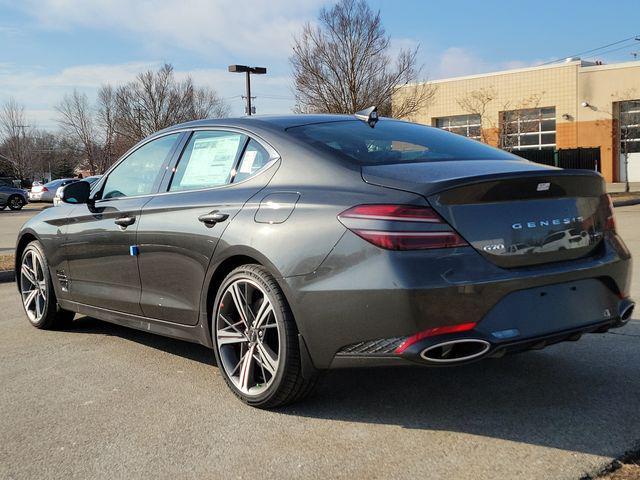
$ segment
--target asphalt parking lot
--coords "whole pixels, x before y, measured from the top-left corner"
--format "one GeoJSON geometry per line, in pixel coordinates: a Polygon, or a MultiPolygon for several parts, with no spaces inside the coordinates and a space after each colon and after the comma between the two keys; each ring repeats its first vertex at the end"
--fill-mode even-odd
{"type": "Polygon", "coordinates": [[[48,203],[33,203],[27,205],[20,210],[14,211],[7,209],[0,211],[0,254],[13,253],[15,246],[18,232],[21,226],[30,218],[45,208],[52,205],[48,203]]]}
{"type": "MultiPolygon", "coordinates": [[[[596,471],[640,441],[640,321],[632,320],[625,328],[602,335],[588,335],[579,342],[562,344],[540,351],[455,368],[421,369],[346,370],[327,373],[313,396],[306,402],[271,413],[245,407],[231,395],[214,365],[213,353],[201,347],[81,317],[70,331],[44,332],[32,328],[24,318],[14,284],[1,284],[0,293],[0,478],[309,478],[576,479],[596,471]]],[[[619,229],[634,254],[640,254],[640,206],[616,208],[619,229]]],[[[640,299],[640,281],[636,272],[632,295],[640,299]]]]}

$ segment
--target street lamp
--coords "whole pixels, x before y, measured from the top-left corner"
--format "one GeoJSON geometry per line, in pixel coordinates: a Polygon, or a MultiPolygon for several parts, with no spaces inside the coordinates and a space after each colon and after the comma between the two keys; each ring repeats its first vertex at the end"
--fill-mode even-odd
{"type": "Polygon", "coordinates": [[[250,75],[253,74],[266,74],[268,70],[264,67],[252,67],[244,65],[229,65],[228,71],[234,73],[246,73],[246,93],[247,103],[246,112],[249,117],[252,113],[251,98],[250,75]]]}

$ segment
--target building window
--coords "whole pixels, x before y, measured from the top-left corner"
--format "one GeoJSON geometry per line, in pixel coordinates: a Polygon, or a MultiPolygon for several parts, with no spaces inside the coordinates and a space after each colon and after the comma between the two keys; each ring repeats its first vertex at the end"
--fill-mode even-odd
{"type": "Polygon", "coordinates": [[[640,100],[620,102],[620,151],[622,154],[629,153],[635,153],[640,152],[640,100]]]}
{"type": "Polygon", "coordinates": [[[555,107],[547,107],[543,108],[534,108],[506,111],[501,113],[501,124],[500,147],[509,150],[530,150],[555,149],[556,143],[556,126],[555,107]]]}
{"type": "Polygon", "coordinates": [[[441,117],[435,119],[435,126],[439,128],[477,140],[481,140],[481,120],[480,115],[460,115],[458,116],[441,117]]]}

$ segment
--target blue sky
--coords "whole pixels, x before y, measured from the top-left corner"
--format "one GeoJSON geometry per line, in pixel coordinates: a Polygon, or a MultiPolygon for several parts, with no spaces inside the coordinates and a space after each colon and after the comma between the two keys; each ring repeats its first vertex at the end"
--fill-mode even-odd
{"type": "MultiPolygon", "coordinates": [[[[243,106],[240,96],[244,88],[243,77],[225,72],[229,63],[245,63],[269,67],[269,75],[254,78],[253,88],[259,113],[281,113],[290,111],[293,104],[288,56],[291,50],[291,38],[306,21],[315,21],[319,9],[330,2],[319,0],[195,0],[169,1],[139,0],[0,0],[0,104],[12,97],[25,104],[32,123],[45,128],[55,128],[54,106],[65,93],[77,88],[92,97],[99,86],[106,82],[116,84],[130,80],[139,72],[166,62],[173,63],[179,76],[191,75],[197,83],[212,86],[229,102],[233,114],[241,114],[243,106]]],[[[393,49],[420,45],[420,60],[424,65],[424,76],[432,79],[534,65],[640,34],[637,0],[605,1],[558,1],[538,0],[534,2],[468,1],[370,0],[370,6],[381,11],[384,25],[392,38],[393,49]]],[[[635,45],[599,55],[584,55],[588,59],[601,59],[608,63],[633,60],[630,51],[640,52],[640,41],[635,45]]]]}

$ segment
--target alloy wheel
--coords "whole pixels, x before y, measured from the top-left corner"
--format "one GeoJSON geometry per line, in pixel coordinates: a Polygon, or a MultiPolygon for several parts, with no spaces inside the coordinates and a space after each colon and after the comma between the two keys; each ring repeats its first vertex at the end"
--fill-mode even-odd
{"type": "Polygon", "coordinates": [[[47,302],[47,284],[43,266],[43,261],[39,254],[34,250],[28,250],[22,261],[20,276],[21,279],[20,284],[23,304],[29,320],[33,323],[37,323],[41,321],[45,313],[45,309],[47,302]]]}
{"type": "Polygon", "coordinates": [[[239,391],[248,396],[257,396],[267,390],[274,380],[280,365],[280,327],[276,318],[273,306],[262,286],[248,279],[239,279],[228,285],[220,298],[220,302],[216,311],[216,338],[222,367],[230,380],[239,391]]]}
{"type": "Polygon", "coordinates": [[[20,197],[16,196],[15,196],[10,199],[9,208],[13,210],[21,209],[23,205],[23,201],[20,197]]]}

